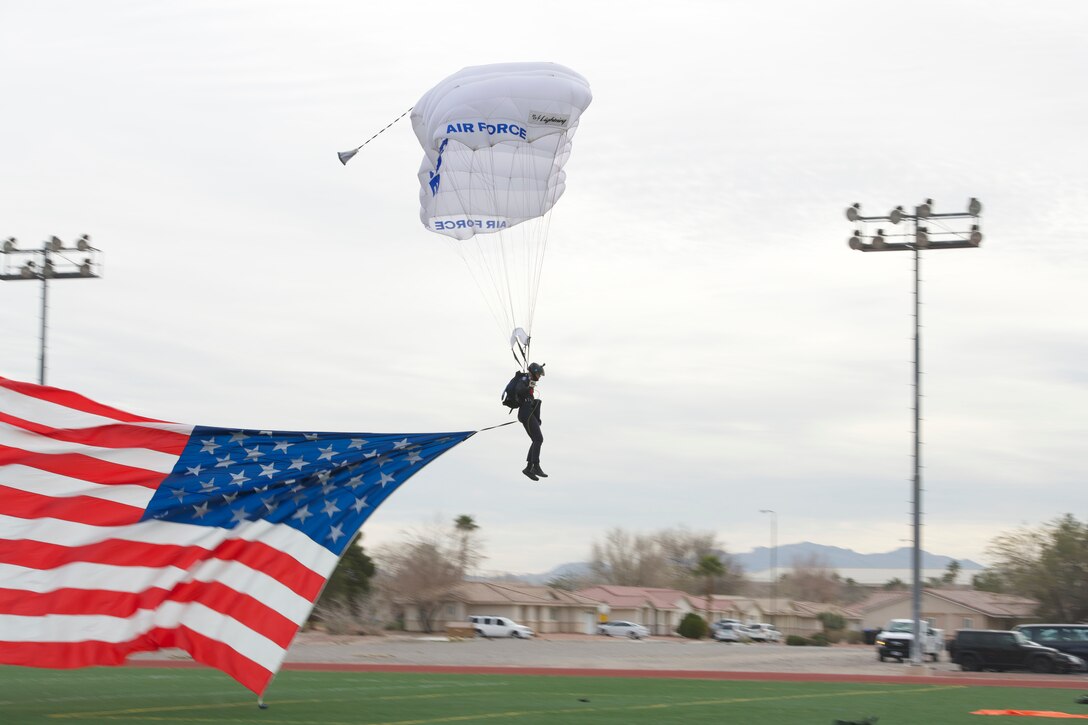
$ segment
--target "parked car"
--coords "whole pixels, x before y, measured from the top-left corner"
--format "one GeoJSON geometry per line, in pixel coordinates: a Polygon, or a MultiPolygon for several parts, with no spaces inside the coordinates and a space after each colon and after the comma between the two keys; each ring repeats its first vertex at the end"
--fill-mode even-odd
{"type": "Polygon", "coordinates": [[[748,635],[753,641],[770,642],[780,642],[782,638],[780,631],[776,629],[774,625],[766,623],[757,623],[748,625],[746,627],[748,635]]]}
{"type": "Polygon", "coordinates": [[[728,618],[723,618],[716,621],[710,624],[711,629],[717,628],[717,627],[729,624],[744,625],[740,620],[728,618]]]}
{"type": "Polygon", "coordinates": [[[1015,626],[1012,630],[1020,632],[1033,642],[1072,655],[1088,660],[1088,624],[1026,624],[1015,626]]]}
{"type": "Polygon", "coordinates": [[[526,626],[519,624],[508,618],[499,616],[471,616],[467,618],[472,624],[477,636],[481,636],[489,638],[496,637],[506,637],[527,639],[533,636],[533,630],[526,626]]]}
{"type": "MultiPolygon", "coordinates": [[[[893,619],[880,631],[875,640],[879,661],[884,662],[886,658],[894,658],[900,662],[910,657],[913,640],[914,619],[893,619]]],[[[939,661],[940,653],[944,645],[944,630],[935,629],[923,620],[920,624],[920,630],[922,637],[921,654],[935,662],[939,661]]]]}
{"type": "Polygon", "coordinates": [[[738,622],[727,622],[723,623],[716,623],[711,632],[714,639],[718,641],[734,643],[749,642],[751,639],[747,628],[738,622]]]}
{"type": "Polygon", "coordinates": [[[618,620],[616,621],[608,621],[598,626],[598,634],[610,636],[626,637],[632,639],[641,639],[649,636],[651,632],[644,626],[633,622],[618,620]]]}
{"type": "Polygon", "coordinates": [[[1085,671],[1088,667],[1083,659],[1035,643],[1020,632],[995,630],[959,630],[950,646],[951,661],[960,665],[963,671],[1025,669],[1040,673],[1085,671]]]}

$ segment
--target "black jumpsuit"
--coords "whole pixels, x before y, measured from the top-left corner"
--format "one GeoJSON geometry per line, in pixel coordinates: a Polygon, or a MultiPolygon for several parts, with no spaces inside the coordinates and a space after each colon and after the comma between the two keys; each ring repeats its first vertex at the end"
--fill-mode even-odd
{"type": "Polygon", "coordinates": [[[532,442],[528,450],[527,461],[530,466],[538,466],[540,462],[540,454],[543,438],[540,425],[541,421],[540,411],[541,401],[535,399],[533,387],[531,386],[528,378],[523,378],[516,388],[517,399],[519,400],[518,419],[523,425],[532,442]]]}

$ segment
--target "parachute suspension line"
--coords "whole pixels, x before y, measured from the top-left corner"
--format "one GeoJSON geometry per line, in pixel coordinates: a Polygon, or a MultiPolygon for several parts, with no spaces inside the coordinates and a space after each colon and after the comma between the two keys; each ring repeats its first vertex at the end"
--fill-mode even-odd
{"type": "MultiPolygon", "coordinates": [[[[497,326],[503,331],[506,327],[502,306],[503,297],[494,265],[490,263],[486,249],[478,235],[462,240],[447,236],[447,241],[461,258],[497,326]]],[[[463,209],[469,209],[473,187],[488,181],[482,169],[475,169],[471,162],[476,160],[472,150],[452,140],[446,148],[447,165],[454,165],[467,170],[471,182],[467,184],[468,191],[462,191],[461,185],[448,185],[444,187],[456,195],[459,206],[463,209]],[[460,160],[458,164],[450,164],[455,158],[460,160]]],[[[476,193],[486,193],[478,189],[476,193]]]]}
{"type": "MultiPolygon", "coordinates": [[[[559,194],[559,183],[553,187],[547,202],[549,210],[540,220],[541,227],[539,244],[540,248],[535,260],[535,265],[531,272],[531,277],[529,286],[532,290],[533,300],[529,307],[527,322],[530,330],[535,316],[535,298],[542,279],[543,264],[550,232],[550,226],[552,217],[551,213],[559,194]]],[[[569,136],[565,133],[561,135],[551,158],[547,160],[550,165],[554,165],[556,157],[560,152],[564,144],[568,142],[569,136]]]]}
{"type": "Polygon", "coordinates": [[[338,157],[342,164],[346,166],[349,161],[366,145],[380,135],[386,130],[396,123],[413,110],[414,107],[411,107],[357,147],[351,150],[338,152],[338,157]]]}
{"type": "MultiPolygon", "coordinates": [[[[514,294],[513,275],[517,270],[517,252],[522,251],[527,255],[531,255],[532,231],[533,221],[527,221],[515,227],[498,232],[500,243],[497,250],[499,258],[498,262],[502,270],[501,278],[505,285],[505,298],[507,302],[509,318],[509,328],[512,332],[521,322],[527,334],[531,334],[531,325],[527,320],[523,323],[518,318],[518,302],[514,294]]],[[[524,166],[524,158],[527,148],[519,146],[509,146],[513,152],[509,172],[509,176],[528,176],[524,166]]],[[[505,189],[505,197],[502,201],[502,208],[510,208],[510,198],[513,192],[511,183],[505,189]]],[[[495,178],[495,164],[500,155],[492,154],[490,158],[492,165],[491,178],[495,178]]],[[[531,291],[526,290],[526,295],[531,295],[531,291]]],[[[499,191],[496,186],[492,194],[499,191]]]]}

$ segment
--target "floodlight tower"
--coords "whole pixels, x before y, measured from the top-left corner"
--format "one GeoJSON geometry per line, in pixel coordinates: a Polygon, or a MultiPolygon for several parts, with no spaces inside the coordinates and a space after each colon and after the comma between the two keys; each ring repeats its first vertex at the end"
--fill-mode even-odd
{"type": "Polygon", "coordinates": [[[67,247],[56,235],[45,241],[40,249],[20,249],[14,236],[7,239],[0,246],[2,261],[0,268],[0,280],[11,281],[41,280],[41,296],[39,367],[39,384],[45,385],[47,316],[48,306],[48,284],[51,279],[95,278],[100,276],[101,264],[99,258],[99,250],[91,246],[89,235],[82,235],[73,246],[67,247]],[[78,253],[79,258],[73,258],[73,253],[78,253]]]}
{"type": "Polygon", "coordinates": [[[846,216],[849,221],[864,225],[879,222],[888,222],[895,226],[905,221],[912,227],[909,232],[888,235],[879,227],[867,240],[861,228],[855,230],[848,243],[851,249],[866,252],[909,250],[913,252],[914,262],[913,312],[914,332],[913,390],[914,394],[913,413],[912,545],[912,603],[913,637],[911,648],[911,666],[921,666],[921,525],[921,347],[920,330],[921,280],[920,273],[921,251],[978,247],[983,239],[978,222],[982,207],[977,198],[970,198],[966,212],[933,213],[933,199],[927,199],[909,214],[899,205],[885,216],[862,216],[858,202],[846,209],[846,216]],[[893,241],[901,237],[906,241],[893,241]]]}

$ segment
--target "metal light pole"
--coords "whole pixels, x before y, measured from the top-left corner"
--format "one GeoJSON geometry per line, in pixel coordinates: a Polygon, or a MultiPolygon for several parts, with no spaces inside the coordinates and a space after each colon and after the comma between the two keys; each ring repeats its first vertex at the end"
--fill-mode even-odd
{"type": "Polygon", "coordinates": [[[772,603],[771,624],[776,624],[775,615],[777,611],[777,589],[778,585],[777,568],[777,514],[775,510],[762,509],[759,513],[771,515],[771,540],[772,544],[771,549],[772,603]]]}
{"type": "Polygon", "coordinates": [[[930,250],[979,247],[983,238],[978,223],[982,204],[975,198],[971,198],[966,212],[933,213],[931,199],[916,207],[913,214],[905,213],[902,206],[898,206],[885,216],[862,216],[857,202],[846,210],[847,220],[860,223],[887,222],[896,225],[903,221],[911,222],[913,229],[909,232],[887,236],[881,227],[867,240],[861,229],[857,229],[849,241],[849,248],[864,252],[912,250],[914,259],[913,306],[914,338],[913,393],[913,438],[912,525],[913,535],[912,558],[912,603],[913,637],[911,648],[911,666],[920,666],[922,661],[921,642],[921,529],[922,525],[921,502],[922,493],[921,472],[921,345],[920,333],[921,279],[920,273],[921,251],[930,250]],[[964,230],[951,229],[944,225],[946,220],[971,220],[969,228],[964,230]],[[923,222],[936,225],[938,229],[922,226],[923,222]],[[907,241],[888,241],[904,237],[907,241]]]}
{"type": "Polygon", "coordinates": [[[91,246],[89,237],[83,234],[72,247],[65,247],[63,242],[55,236],[44,242],[40,249],[19,249],[15,237],[6,239],[0,247],[3,262],[0,266],[0,280],[11,281],[40,280],[42,284],[41,300],[39,354],[39,384],[45,385],[47,316],[48,308],[48,284],[50,279],[84,278],[95,278],[100,276],[99,271],[101,267],[98,257],[99,250],[91,246]],[[81,258],[76,260],[70,257],[70,253],[78,253],[81,258]]]}

